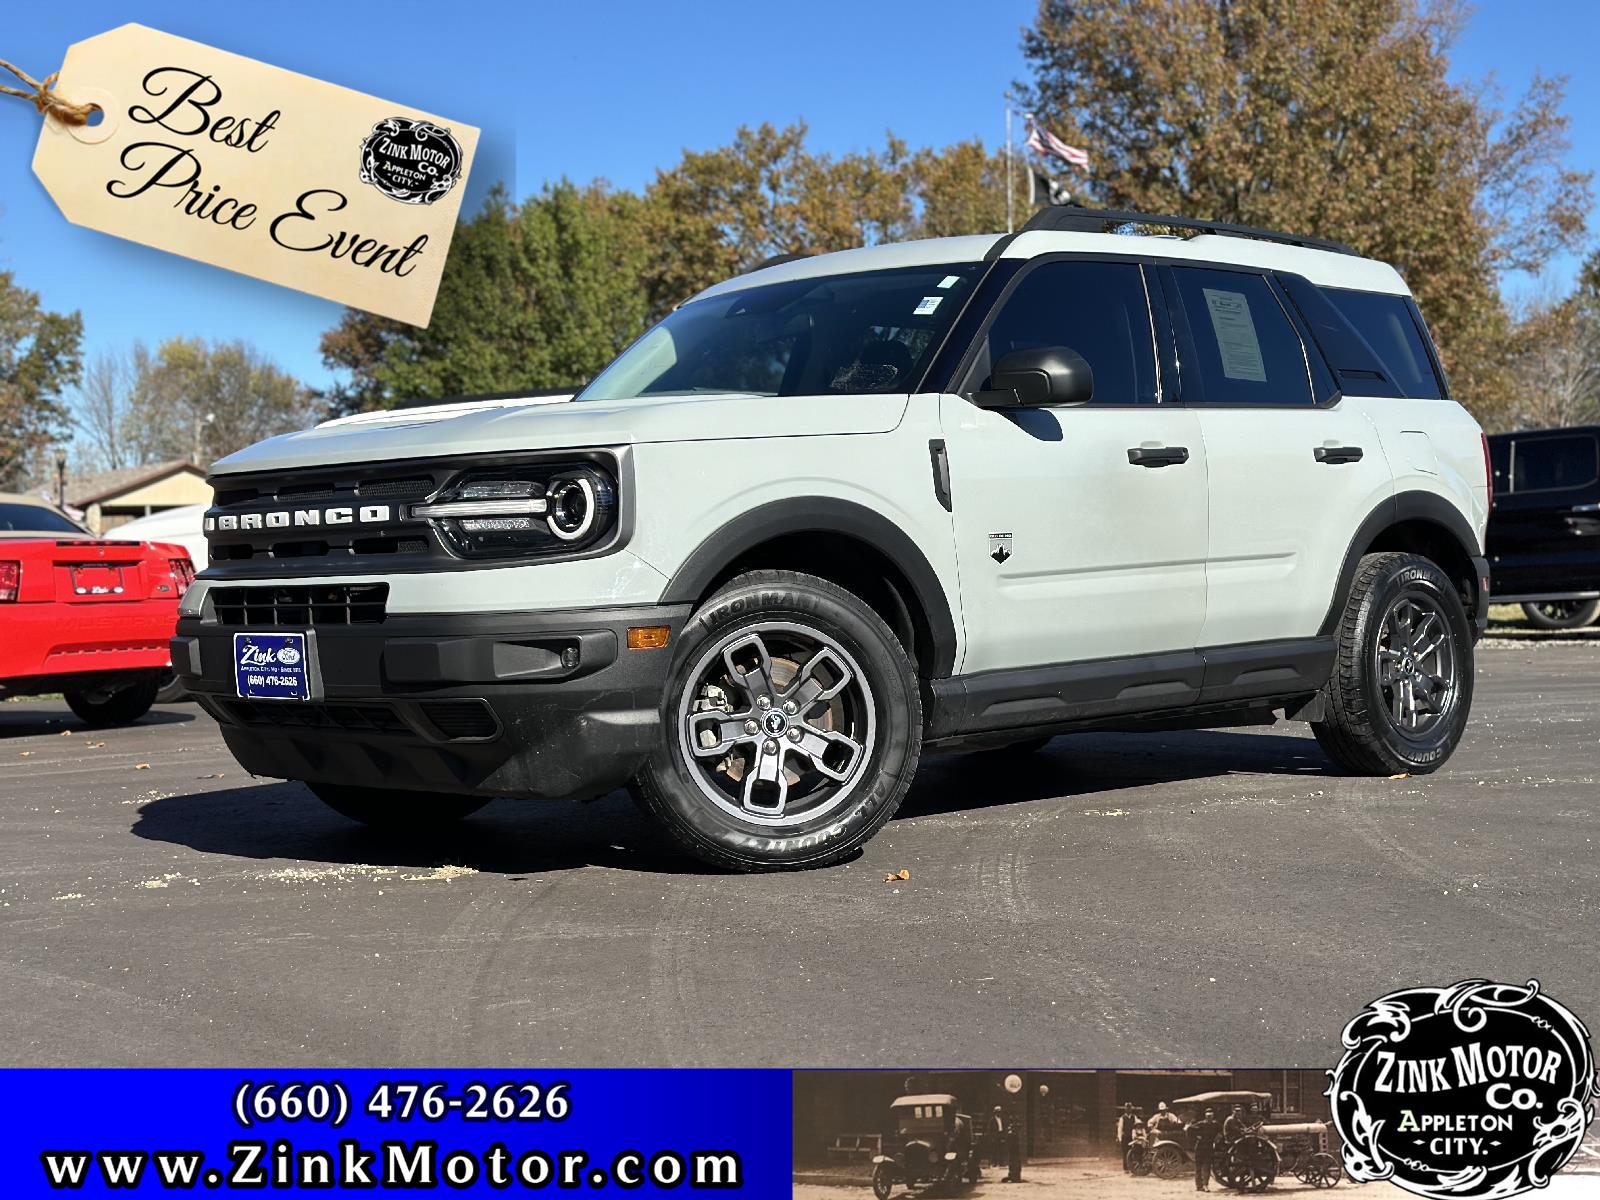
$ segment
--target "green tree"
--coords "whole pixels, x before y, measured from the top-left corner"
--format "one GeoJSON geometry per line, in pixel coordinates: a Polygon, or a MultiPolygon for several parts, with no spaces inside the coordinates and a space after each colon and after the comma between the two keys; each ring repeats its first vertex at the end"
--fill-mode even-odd
{"type": "Polygon", "coordinates": [[[201,339],[173,338],[163,343],[153,355],[137,344],[131,355],[132,385],[121,433],[128,456],[137,464],[184,458],[202,465],[260,439],[306,427],[315,417],[313,398],[304,386],[243,342],[208,343],[201,339]]]}
{"type": "Polygon", "coordinates": [[[457,227],[430,325],[421,329],[350,308],[321,342],[326,365],[349,372],[350,380],[329,398],[338,411],[385,407],[413,398],[578,386],[592,376],[644,327],[650,304],[640,282],[647,256],[638,197],[593,184],[583,188],[562,180],[515,207],[502,188],[494,189],[480,213],[457,227]]]}
{"type": "Polygon", "coordinates": [[[1496,289],[1499,270],[1536,268],[1553,250],[1574,244],[1590,201],[1588,176],[1563,168],[1566,133],[1562,81],[1538,79],[1510,113],[1497,112],[1484,89],[1453,83],[1447,76],[1449,48],[1463,18],[1458,0],[1440,0],[1423,8],[1404,0],[1043,0],[1035,26],[1024,32],[1023,51],[1034,73],[1030,100],[1043,121],[1066,140],[1087,147],[1095,167],[1080,189],[1106,205],[1306,231],[1340,240],[1400,268],[1429,318],[1458,392],[1489,423],[1498,419],[1507,380],[1494,352],[1506,342],[1508,323],[1496,289]]]}
{"type": "Polygon", "coordinates": [[[60,396],[77,382],[81,368],[82,320],[76,312],[65,316],[42,309],[38,294],[16,285],[13,273],[0,271],[0,488],[21,486],[29,476],[38,475],[49,446],[65,434],[69,416],[60,396]]]}

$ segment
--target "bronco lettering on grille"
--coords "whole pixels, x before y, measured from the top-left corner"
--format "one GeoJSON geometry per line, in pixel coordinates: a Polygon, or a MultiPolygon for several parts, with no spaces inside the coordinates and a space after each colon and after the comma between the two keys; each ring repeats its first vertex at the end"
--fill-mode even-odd
{"type": "Polygon", "coordinates": [[[217,531],[244,531],[313,526],[335,526],[355,524],[382,524],[392,521],[392,505],[368,505],[286,510],[278,510],[206,516],[203,525],[205,533],[217,531]]]}

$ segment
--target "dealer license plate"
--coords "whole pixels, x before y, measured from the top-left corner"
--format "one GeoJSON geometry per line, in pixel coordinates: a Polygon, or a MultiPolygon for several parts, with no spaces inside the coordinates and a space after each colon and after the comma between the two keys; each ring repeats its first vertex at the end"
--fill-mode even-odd
{"type": "Polygon", "coordinates": [[[305,700],[312,694],[305,633],[235,633],[234,651],[237,693],[242,699],[305,700]]]}

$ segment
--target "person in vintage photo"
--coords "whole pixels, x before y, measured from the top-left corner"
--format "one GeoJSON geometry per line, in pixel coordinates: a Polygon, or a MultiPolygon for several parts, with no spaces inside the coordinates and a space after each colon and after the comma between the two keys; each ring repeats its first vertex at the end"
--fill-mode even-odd
{"type": "Polygon", "coordinates": [[[1196,1191],[1208,1191],[1216,1138],[1219,1129],[1215,1116],[1215,1110],[1209,1107],[1204,1110],[1202,1118],[1189,1124],[1187,1131],[1192,1140],[1196,1191]]]}

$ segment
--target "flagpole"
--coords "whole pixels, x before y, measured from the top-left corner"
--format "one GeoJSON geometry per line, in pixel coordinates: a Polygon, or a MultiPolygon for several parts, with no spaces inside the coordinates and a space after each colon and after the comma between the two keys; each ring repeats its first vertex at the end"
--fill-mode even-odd
{"type": "Polygon", "coordinates": [[[1008,234],[1014,231],[1013,171],[1012,162],[1012,110],[1010,93],[1005,92],[1005,128],[1006,214],[1008,234]]]}

